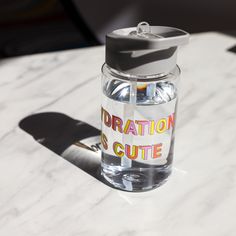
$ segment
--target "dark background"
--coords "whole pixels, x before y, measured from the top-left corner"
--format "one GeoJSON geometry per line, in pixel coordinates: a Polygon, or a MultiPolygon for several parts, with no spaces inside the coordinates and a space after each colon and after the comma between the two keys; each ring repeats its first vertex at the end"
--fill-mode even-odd
{"type": "Polygon", "coordinates": [[[122,0],[118,1],[106,0],[20,0],[0,0],[0,58],[22,55],[76,48],[104,44],[104,35],[115,28],[135,26],[139,21],[147,21],[153,25],[166,25],[181,28],[191,33],[210,31],[219,31],[233,34],[236,30],[236,0],[200,0],[196,1],[186,0],[122,0]]]}

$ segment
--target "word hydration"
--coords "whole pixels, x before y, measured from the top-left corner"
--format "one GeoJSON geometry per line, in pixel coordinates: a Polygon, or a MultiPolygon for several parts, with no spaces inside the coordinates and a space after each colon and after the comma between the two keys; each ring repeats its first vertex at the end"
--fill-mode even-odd
{"type": "MultiPolygon", "coordinates": [[[[101,115],[103,125],[104,125],[110,129],[112,129],[112,132],[117,132],[123,135],[132,135],[135,137],[140,136],[144,138],[144,142],[147,135],[152,135],[161,134],[170,129],[174,127],[174,113],[165,118],[160,119],[155,121],[156,120],[131,120],[129,119],[124,122],[121,118],[113,115],[110,115],[109,112],[102,108],[101,115]]],[[[116,156],[121,158],[125,155],[128,158],[133,160],[140,156],[143,160],[147,160],[149,158],[161,158],[162,154],[163,143],[159,143],[151,145],[133,145],[121,143],[115,140],[111,140],[113,141],[112,147],[112,151],[116,156]]],[[[108,150],[109,144],[107,136],[103,132],[101,135],[101,140],[102,146],[104,150],[108,150]]],[[[115,134],[110,137],[115,137],[115,134]]]]}

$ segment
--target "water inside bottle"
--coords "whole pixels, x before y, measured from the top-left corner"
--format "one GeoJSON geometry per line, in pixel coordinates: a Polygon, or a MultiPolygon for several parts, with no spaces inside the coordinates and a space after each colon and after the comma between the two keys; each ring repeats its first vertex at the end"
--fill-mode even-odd
{"type": "MultiPolygon", "coordinates": [[[[102,152],[102,175],[107,181],[117,188],[128,191],[144,191],[152,189],[161,185],[166,181],[171,172],[171,166],[173,158],[174,138],[174,128],[170,137],[170,146],[167,161],[164,165],[156,165],[148,161],[146,162],[142,162],[128,159],[124,156],[122,158],[102,152]]],[[[105,96],[115,101],[125,103],[134,103],[134,110],[136,106],[143,107],[153,109],[158,109],[158,106],[165,104],[175,99],[176,101],[177,93],[175,85],[169,81],[145,83],[134,81],[135,85],[132,85],[132,81],[128,82],[113,79],[115,80],[109,80],[104,87],[103,92],[105,96]],[[137,89],[134,94],[133,89],[137,89]]]]}

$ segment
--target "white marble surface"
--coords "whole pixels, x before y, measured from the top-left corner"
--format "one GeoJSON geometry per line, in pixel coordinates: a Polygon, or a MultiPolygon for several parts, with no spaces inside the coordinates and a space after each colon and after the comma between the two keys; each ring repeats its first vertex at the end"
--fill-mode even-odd
{"type": "Polygon", "coordinates": [[[174,172],[168,182],[156,190],[143,193],[129,193],[112,189],[38,143],[28,134],[19,128],[18,124],[20,120],[30,114],[49,111],[61,112],[73,118],[86,121],[99,129],[100,68],[104,60],[104,47],[99,47],[22,57],[6,60],[0,62],[0,211],[0,236],[35,236],[85,236],[89,235],[104,236],[190,236],[208,235],[221,236],[236,236],[236,88],[236,55],[225,50],[236,43],[235,38],[216,33],[206,33],[192,36],[191,43],[179,52],[179,64],[182,69],[182,85],[175,150],[174,172]]]}

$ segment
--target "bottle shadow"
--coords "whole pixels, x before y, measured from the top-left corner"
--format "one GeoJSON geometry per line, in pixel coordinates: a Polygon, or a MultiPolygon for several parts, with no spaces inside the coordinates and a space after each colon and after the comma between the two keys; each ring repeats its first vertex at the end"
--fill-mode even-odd
{"type": "Polygon", "coordinates": [[[71,163],[89,174],[98,180],[111,187],[113,187],[110,184],[104,181],[100,174],[101,155],[100,140],[100,130],[82,121],[74,119],[66,115],[61,113],[51,112],[45,113],[39,113],[28,116],[23,119],[19,122],[19,127],[27,133],[31,135],[37,142],[49,149],[71,163]]]}

